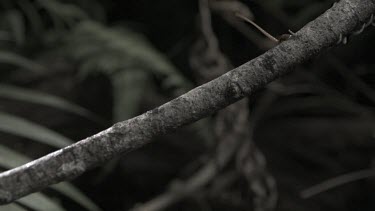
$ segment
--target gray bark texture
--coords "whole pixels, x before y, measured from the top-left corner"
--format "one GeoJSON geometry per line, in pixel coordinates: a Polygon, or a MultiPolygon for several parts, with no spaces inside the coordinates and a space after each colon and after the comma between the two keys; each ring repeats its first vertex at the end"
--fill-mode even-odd
{"type": "Polygon", "coordinates": [[[287,73],[295,66],[314,57],[325,49],[334,46],[345,37],[353,34],[364,26],[374,25],[373,18],[375,11],[375,0],[341,0],[319,17],[305,26],[288,40],[283,42],[256,58],[203,85],[198,87],[179,97],[139,116],[116,124],[106,130],[26,164],[0,174],[0,203],[5,204],[56,183],[76,177],[89,169],[114,157],[131,151],[143,146],[151,141],[153,137],[174,131],[175,129],[203,118],[253,93],[268,83],[287,73]]]}

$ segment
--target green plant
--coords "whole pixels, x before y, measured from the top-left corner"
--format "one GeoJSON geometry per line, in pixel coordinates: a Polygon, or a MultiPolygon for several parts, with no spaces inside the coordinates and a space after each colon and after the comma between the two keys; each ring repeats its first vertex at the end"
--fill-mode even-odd
{"type": "MultiPolygon", "coordinates": [[[[26,43],[31,37],[43,31],[50,31],[53,33],[60,33],[61,29],[65,29],[79,19],[87,18],[87,15],[75,5],[63,3],[58,1],[49,1],[40,0],[36,1],[22,0],[15,1],[2,1],[0,9],[2,12],[0,26],[2,36],[0,39],[0,66],[4,69],[11,73],[16,72],[21,72],[37,76],[42,76],[48,73],[48,69],[42,64],[21,54],[21,52],[27,52],[30,46],[26,43]],[[42,13],[47,13],[53,25],[43,22],[42,13]]],[[[26,138],[31,141],[41,143],[52,148],[61,148],[73,143],[73,141],[58,132],[32,121],[23,118],[21,114],[13,114],[0,111],[0,131],[6,133],[26,138]]],[[[86,109],[82,107],[57,96],[41,92],[31,89],[19,87],[0,82],[0,97],[3,101],[12,100],[20,104],[32,104],[51,107],[84,117],[97,122],[102,122],[102,119],[86,109]]],[[[65,208],[57,201],[42,193],[37,193],[19,200],[15,203],[4,207],[0,207],[0,210],[26,210],[22,207],[30,208],[34,210],[65,210],[65,208]]],[[[101,209],[79,190],[69,183],[62,183],[51,187],[63,196],[69,198],[88,210],[96,211],[101,209]]],[[[32,160],[16,151],[0,143],[0,167],[3,169],[8,169],[16,167],[32,160]]],[[[37,44],[37,48],[40,48],[42,44],[37,44]]],[[[40,37],[41,41],[46,38],[40,37]]],[[[1,74],[7,74],[6,71],[1,74]]]]}

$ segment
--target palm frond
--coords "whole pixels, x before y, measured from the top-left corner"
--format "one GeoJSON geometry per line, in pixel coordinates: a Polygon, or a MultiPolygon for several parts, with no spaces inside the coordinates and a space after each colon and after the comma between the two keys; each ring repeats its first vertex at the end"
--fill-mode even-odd
{"type": "Polygon", "coordinates": [[[7,113],[0,112],[0,131],[11,134],[27,138],[43,144],[46,144],[53,147],[60,148],[64,147],[73,143],[73,141],[66,137],[56,132],[45,127],[29,121],[20,117],[15,116],[7,113]]]}
{"type": "Polygon", "coordinates": [[[9,85],[0,84],[0,97],[31,103],[47,106],[54,108],[60,109],[71,113],[85,117],[96,122],[103,122],[103,120],[99,117],[88,110],[74,103],[68,101],[62,98],[52,95],[32,90],[13,86],[9,85]]]}

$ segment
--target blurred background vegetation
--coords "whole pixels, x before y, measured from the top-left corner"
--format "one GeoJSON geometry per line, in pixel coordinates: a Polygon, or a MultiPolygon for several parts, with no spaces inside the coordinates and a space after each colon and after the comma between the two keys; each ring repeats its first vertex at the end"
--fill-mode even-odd
{"type": "MultiPolygon", "coordinates": [[[[329,50],[307,64],[297,67],[295,71],[269,85],[259,92],[211,117],[179,130],[173,134],[157,138],[155,142],[126,156],[120,157],[89,172],[71,182],[64,182],[0,208],[2,210],[248,210],[374,210],[374,166],[375,81],[373,53],[375,31],[372,26],[358,36],[351,36],[348,43],[329,50]],[[315,189],[310,187],[328,179],[332,179],[315,189]]],[[[0,0],[0,166],[2,170],[10,169],[99,132],[117,122],[133,117],[159,105],[255,57],[276,44],[233,15],[238,12],[253,20],[274,35],[287,33],[288,29],[296,31],[332,6],[332,0],[203,0],[157,1],[135,0],[0,0]]]]}

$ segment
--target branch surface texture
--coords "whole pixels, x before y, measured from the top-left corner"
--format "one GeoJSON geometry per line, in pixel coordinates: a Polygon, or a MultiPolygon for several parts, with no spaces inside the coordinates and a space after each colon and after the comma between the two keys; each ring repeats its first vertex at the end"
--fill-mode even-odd
{"type": "Polygon", "coordinates": [[[139,116],[116,124],[106,130],[26,164],[0,174],[0,204],[5,204],[56,183],[76,177],[87,170],[116,156],[136,149],[150,142],[153,137],[174,131],[175,129],[203,118],[249,95],[280,76],[289,72],[292,67],[312,58],[325,49],[335,45],[345,37],[355,33],[355,31],[371,24],[375,25],[373,21],[373,13],[375,13],[375,0],[342,0],[319,17],[305,26],[288,40],[280,44],[256,58],[203,85],[198,87],[179,97],[139,116]]]}

